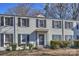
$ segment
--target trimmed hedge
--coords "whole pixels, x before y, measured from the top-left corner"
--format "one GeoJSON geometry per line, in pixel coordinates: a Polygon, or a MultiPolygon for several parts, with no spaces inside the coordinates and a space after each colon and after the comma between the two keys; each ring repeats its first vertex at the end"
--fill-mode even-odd
{"type": "Polygon", "coordinates": [[[74,47],[79,48],[79,41],[73,41],[74,43],[74,47]]]}
{"type": "Polygon", "coordinates": [[[50,41],[50,47],[54,49],[61,48],[65,48],[69,47],[70,42],[68,41],[50,41]]]}

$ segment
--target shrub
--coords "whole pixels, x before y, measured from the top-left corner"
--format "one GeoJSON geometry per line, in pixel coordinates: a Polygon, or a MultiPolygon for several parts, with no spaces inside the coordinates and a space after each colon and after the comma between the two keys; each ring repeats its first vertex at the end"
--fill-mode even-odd
{"type": "Polygon", "coordinates": [[[79,48],[79,41],[74,41],[74,47],[79,48]]]}
{"type": "Polygon", "coordinates": [[[61,45],[60,43],[61,48],[65,48],[69,47],[70,43],[70,41],[61,41],[61,45]]]}
{"type": "Polygon", "coordinates": [[[68,41],[50,41],[50,47],[54,49],[61,48],[65,48],[69,46],[70,42],[68,41]]]}
{"type": "Polygon", "coordinates": [[[12,51],[15,51],[16,49],[16,44],[12,44],[11,47],[12,45],[12,51]]]}
{"type": "Polygon", "coordinates": [[[29,44],[29,50],[32,50],[33,46],[33,44],[29,44]]]}
{"type": "Polygon", "coordinates": [[[50,47],[54,49],[60,48],[60,41],[50,41],[50,47]]]}

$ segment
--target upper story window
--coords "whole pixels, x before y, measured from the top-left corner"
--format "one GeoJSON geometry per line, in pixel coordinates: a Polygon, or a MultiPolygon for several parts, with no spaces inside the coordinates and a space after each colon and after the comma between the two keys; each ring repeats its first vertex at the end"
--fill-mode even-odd
{"type": "Polygon", "coordinates": [[[44,27],[45,29],[46,25],[46,20],[40,20],[36,19],[36,27],[44,27]]]}
{"type": "Polygon", "coordinates": [[[4,26],[8,25],[9,26],[13,26],[13,17],[2,17],[4,16],[0,17],[0,26],[4,26]]]}
{"type": "Polygon", "coordinates": [[[61,28],[61,21],[52,21],[52,27],[55,28],[61,28]]]}
{"type": "Polygon", "coordinates": [[[29,27],[29,19],[24,18],[20,19],[22,18],[18,18],[18,26],[22,26],[29,27]]]}
{"type": "Polygon", "coordinates": [[[66,29],[70,29],[73,28],[73,22],[65,22],[65,27],[66,29]]]}
{"type": "Polygon", "coordinates": [[[13,26],[13,17],[5,17],[5,25],[12,26],[13,26]]]}

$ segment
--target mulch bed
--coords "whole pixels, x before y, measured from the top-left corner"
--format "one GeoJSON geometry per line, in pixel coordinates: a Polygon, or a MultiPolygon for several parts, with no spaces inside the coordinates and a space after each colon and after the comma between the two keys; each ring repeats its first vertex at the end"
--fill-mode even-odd
{"type": "Polygon", "coordinates": [[[18,51],[0,51],[0,55],[3,56],[79,56],[79,49],[43,49],[39,50],[35,50],[29,51],[30,50],[18,51]]]}

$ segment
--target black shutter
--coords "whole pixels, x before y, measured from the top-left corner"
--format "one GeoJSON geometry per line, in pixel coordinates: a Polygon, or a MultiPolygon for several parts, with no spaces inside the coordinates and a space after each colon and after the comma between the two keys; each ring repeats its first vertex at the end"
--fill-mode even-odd
{"type": "Polygon", "coordinates": [[[18,45],[22,44],[21,43],[21,34],[18,34],[18,45]]]}
{"type": "Polygon", "coordinates": [[[19,17],[18,20],[18,26],[21,26],[21,21],[19,17]]]}
{"type": "Polygon", "coordinates": [[[4,17],[1,17],[1,26],[4,26],[4,17]]]}
{"type": "Polygon", "coordinates": [[[38,19],[36,19],[36,27],[38,27],[38,19]]]}
{"type": "Polygon", "coordinates": [[[29,27],[29,19],[27,19],[27,27],[29,27]]]}
{"type": "Polygon", "coordinates": [[[13,17],[11,17],[11,22],[10,23],[12,27],[13,25],[13,17]]]}
{"type": "Polygon", "coordinates": [[[1,34],[1,47],[5,46],[4,45],[4,36],[5,35],[1,34]]]}
{"type": "Polygon", "coordinates": [[[44,26],[46,29],[46,20],[44,20],[44,26]]]}
{"type": "Polygon", "coordinates": [[[29,35],[27,35],[27,46],[29,43],[29,35]]]}
{"type": "Polygon", "coordinates": [[[52,19],[52,28],[54,28],[54,21],[52,19]]]}

